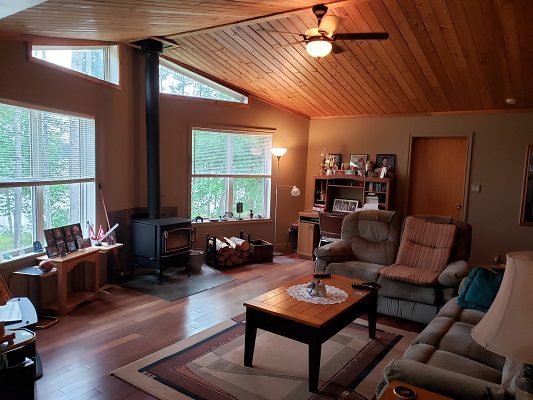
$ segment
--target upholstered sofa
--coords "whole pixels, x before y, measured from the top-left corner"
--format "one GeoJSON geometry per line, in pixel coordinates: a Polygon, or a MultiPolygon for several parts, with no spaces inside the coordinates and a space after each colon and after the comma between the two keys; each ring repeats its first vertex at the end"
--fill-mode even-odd
{"type": "Polygon", "coordinates": [[[367,210],[350,214],[344,219],[341,232],[341,240],[315,249],[316,262],[315,270],[351,277],[355,279],[377,281],[381,286],[378,299],[378,312],[384,314],[428,324],[445,302],[455,296],[460,282],[469,272],[468,260],[470,252],[471,236],[471,226],[467,223],[449,218],[434,216],[425,216],[407,217],[403,222],[398,213],[392,211],[374,210],[367,210]]]}
{"type": "Polygon", "coordinates": [[[377,387],[378,394],[390,381],[397,380],[421,387],[454,399],[485,399],[489,388],[495,400],[514,398],[515,378],[519,372],[521,364],[504,358],[483,348],[472,339],[471,330],[485,314],[481,311],[460,308],[456,297],[446,303],[437,315],[417,337],[399,360],[391,361],[384,370],[384,381],[377,387]]]}

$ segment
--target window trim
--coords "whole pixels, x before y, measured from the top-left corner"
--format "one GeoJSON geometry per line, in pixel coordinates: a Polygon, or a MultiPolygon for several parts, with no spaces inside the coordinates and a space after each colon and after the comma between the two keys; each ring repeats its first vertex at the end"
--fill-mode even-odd
{"type": "Polygon", "coordinates": [[[249,106],[250,98],[249,94],[238,91],[214,80],[206,77],[188,69],[178,64],[172,60],[164,56],[160,56],[160,65],[172,71],[185,76],[202,84],[220,92],[228,96],[236,98],[242,98],[243,101],[232,101],[185,95],[175,94],[160,91],[160,94],[170,96],[186,99],[191,99],[222,103],[225,104],[234,104],[244,106],[249,106]]]}
{"type": "MultiPolygon", "coordinates": [[[[258,221],[271,221],[273,217],[272,215],[273,193],[273,162],[271,165],[271,171],[270,175],[266,174],[248,175],[240,175],[226,174],[222,175],[216,174],[193,174],[192,169],[192,160],[193,156],[192,147],[193,130],[197,130],[229,133],[233,134],[262,135],[271,135],[273,140],[277,130],[272,128],[224,125],[197,123],[189,124],[189,134],[187,139],[189,140],[188,149],[189,152],[188,157],[187,174],[189,178],[187,183],[188,193],[191,194],[187,196],[187,206],[190,217],[193,218],[192,213],[192,180],[194,177],[241,178],[270,178],[270,186],[265,183],[264,200],[268,212],[268,216],[261,219],[254,219],[252,220],[244,218],[243,220],[235,221],[224,221],[225,224],[236,222],[243,223],[250,223],[258,221]]],[[[233,192],[228,198],[233,205],[233,192]]],[[[204,223],[208,223],[206,220],[204,223]]]]}
{"type": "MultiPolygon", "coordinates": [[[[116,89],[122,89],[121,76],[121,61],[123,54],[123,46],[117,43],[81,41],[80,42],[63,40],[64,41],[56,41],[52,42],[33,39],[27,42],[27,55],[29,61],[65,73],[96,83],[116,89]],[[116,78],[118,83],[114,83],[109,81],[100,79],[50,62],[33,56],[32,51],[34,46],[44,46],[52,48],[55,47],[58,49],[65,48],[99,48],[116,46],[116,50],[115,55],[109,55],[117,58],[116,65],[116,78]]],[[[111,73],[109,63],[104,64],[104,70],[111,73]]]]}
{"type": "MultiPolygon", "coordinates": [[[[80,186],[80,203],[88,202],[93,204],[85,204],[81,207],[80,224],[87,220],[87,207],[94,207],[94,217],[96,218],[98,213],[96,197],[96,187],[98,180],[97,176],[98,172],[96,167],[94,178],[81,178],[69,180],[59,180],[53,181],[45,180],[0,182],[0,188],[32,187],[32,210],[35,223],[32,222],[32,234],[34,241],[38,240],[42,243],[44,249],[44,202],[37,202],[38,192],[42,192],[44,186],[71,184],[75,184],[94,183],[94,198],[89,198],[87,193],[83,193],[87,190],[87,185],[80,186]]],[[[96,117],[92,115],[74,112],[12,100],[0,98],[0,103],[23,108],[29,108],[37,111],[61,114],[70,117],[92,119],[95,121],[95,136],[94,140],[95,154],[95,167],[97,158],[96,152],[98,144],[96,132],[96,117]]],[[[4,266],[10,263],[15,263],[44,253],[42,252],[34,252],[32,246],[21,248],[28,253],[18,256],[14,256],[9,260],[2,260],[0,251],[0,266],[4,266]]],[[[19,250],[16,249],[11,251],[12,253],[19,250]]]]}

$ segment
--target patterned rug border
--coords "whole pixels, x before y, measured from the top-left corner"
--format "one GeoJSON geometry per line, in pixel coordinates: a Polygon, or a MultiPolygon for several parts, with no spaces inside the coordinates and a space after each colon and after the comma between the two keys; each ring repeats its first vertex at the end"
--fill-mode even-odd
{"type": "MultiPolygon", "coordinates": [[[[219,337],[225,333],[238,328],[244,320],[244,313],[180,341],[111,372],[115,376],[155,397],[162,399],[188,399],[195,398],[195,394],[157,376],[150,374],[147,370],[193,348],[197,348],[219,337]]],[[[344,386],[353,390],[386,358],[389,353],[400,341],[415,337],[416,333],[378,324],[378,331],[396,336],[383,347],[374,345],[378,342],[373,341],[363,347],[355,358],[342,368],[321,388],[322,391],[334,388],[338,390],[338,386],[330,383],[341,374],[365,352],[379,350],[374,356],[369,364],[352,379],[350,383],[344,386]]],[[[358,319],[351,324],[358,329],[366,329],[366,321],[358,319]]],[[[314,395],[313,399],[324,398],[319,395],[314,395]]],[[[217,393],[224,397],[225,393],[218,391],[217,393]]]]}

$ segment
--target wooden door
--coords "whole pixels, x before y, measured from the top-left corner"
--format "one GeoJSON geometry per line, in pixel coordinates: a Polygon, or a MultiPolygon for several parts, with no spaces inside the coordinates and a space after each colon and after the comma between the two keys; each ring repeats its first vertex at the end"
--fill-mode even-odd
{"type": "Polygon", "coordinates": [[[464,137],[416,137],[412,139],[410,166],[410,178],[408,211],[409,215],[437,215],[448,216],[458,219],[464,219],[463,210],[467,169],[468,149],[468,139],[464,137]]]}

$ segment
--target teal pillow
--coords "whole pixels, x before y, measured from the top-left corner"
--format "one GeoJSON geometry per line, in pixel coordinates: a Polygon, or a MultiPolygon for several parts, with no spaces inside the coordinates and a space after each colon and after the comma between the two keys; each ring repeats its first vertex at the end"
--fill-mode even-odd
{"type": "Polygon", "coordinates": [[[481,267],[475,267],[469,274],[458,298],[458,302],[459,306],[465,309],[474,309],[485,312],[489,309],[497,294],[503,278],[503,270],[493,270],[481,267]]]}

